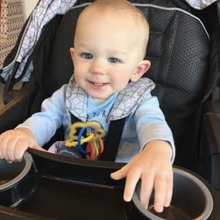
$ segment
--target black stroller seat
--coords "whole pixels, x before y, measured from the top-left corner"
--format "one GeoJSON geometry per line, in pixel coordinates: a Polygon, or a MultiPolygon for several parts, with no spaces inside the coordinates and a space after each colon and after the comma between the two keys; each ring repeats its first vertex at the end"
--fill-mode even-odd
{"type": "MultiPolygon", "coordinates": [[[[156,83],[156,87],[152,92],[159,100],[167,121],[173,132],[176,146],[176,158],[174,165],[189,169],[206,178],[215,188],[220,189],[220,143],[218,135],[219,131],[219,100],[213,98],[218,85],[220,54],[219,56],[220,32],[217,8],[217,3],[207,9],[210,16],[206,17],[183,4],[179,3],[184,9],[178,7],[171,1],[166,1],[159,3],[155,0],[146,1],[131,1],[143,11],[150,24],[150,38],[147,50],[147,59],[151,60],[152,66],[145,76],[150,78],[156,83]]],[[[27,62],[26,67],[19,78],[16,78],[16,72],[19,67],[19,62],[14,63],[11,74],[5,81],[4,100],[6,104],[4,109],[0,110],[1,125],[0,132],[15,126],[33,113],[39,111],[42,100],[48,97],[57,89],[69,80],[74,70],[68,49],[73,45],[73,34],[78,16],[82,10],[87,5],[86,1],[78,1],[76,5],[68,10],[63,16],[59,14],[53,17],[42,30],[40,37],[27,62]],[[30,64],[34,66],[29,81],[23,83],[21,89],[15,91],[14,86],[24,77],[30,64]],[[10,120],[6,119],[9,115],[10,120]]],[[[9,65],[12,61],[18,48],[18,44],[5,61],[5,66],[9,65]]],[[[60,132],[52,140],[58,139],[60,132]]]]}

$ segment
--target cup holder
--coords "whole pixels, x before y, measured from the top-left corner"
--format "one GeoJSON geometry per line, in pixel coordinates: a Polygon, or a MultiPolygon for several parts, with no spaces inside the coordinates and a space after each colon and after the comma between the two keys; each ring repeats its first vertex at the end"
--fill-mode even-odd
{"type": "Polygon", "coordinates": [[[25,152],[24,156],[21,162],[18,162],[8,163],[4,159],[0,159],[0,205],[6,206],[9,207],[13,207],[17,205],[26,198],[30,196],[33,192],[35,188],[36,182],[36,177],[33,166],[32,162],[32,158],[30,154],[26,152],[25,152]]]}
{"type": "Polygon", "coordinates": [[[164,209],[163,213],[158,213],[154,211],[153,204],[153,196],[151,197],[149,208],[145,209],[141,203],[139,198],[140,196],[140,188],[141,182],[139,182],[136,188],[133,198],[133,202],[135,206],[145,219],[156,220],[163,220],[165,219],[170,220],[174,219],[183,220],[197,220],[201,219],[203,220],[208,219],[212,212],[213,208],[213,199],[210,191],[206,185],[199,179],[195,176],[188,172],[177,168],[173,168],[174,174],[174,181],[173,196],[172,201],[170,207],[164,209]]]}

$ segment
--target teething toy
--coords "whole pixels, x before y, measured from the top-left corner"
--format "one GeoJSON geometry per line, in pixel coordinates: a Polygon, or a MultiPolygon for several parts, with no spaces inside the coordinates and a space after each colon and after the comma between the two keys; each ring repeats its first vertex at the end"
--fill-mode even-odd
{"type": "Polygon", "coordinates": [[[86,155],[86,159],[93,160],[97,159],[100,154],[103,153],[104,149],[104,144],[102,139],[105,135],[105,131],[101,128],[101,126],[98,122],[92,121],[84,123],[85,122],[79,122],[73,123],[70,129],[69,138],[69,139],[65,141],[65,146],[70,147],[78,147],[78,148],[82,154],[86,155]],[[95,133],[86,133],[86,134],[85,138],[83,135],[85,131],[85,129],[89,127],[95,129],[95,133]],[[86,143],[87,143],[85,150],[82,145],[86,143]],[[78,135],[77,134],[77,129],[80,129],[78,135]]]}

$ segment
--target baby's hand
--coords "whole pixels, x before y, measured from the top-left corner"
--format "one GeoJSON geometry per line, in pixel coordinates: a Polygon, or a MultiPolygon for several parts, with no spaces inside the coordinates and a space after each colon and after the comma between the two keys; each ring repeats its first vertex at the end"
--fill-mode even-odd
{"type": "Polygon", "coordinates": [[[37,149],[42,150],[44,150],[37,143],[34,138],[33,134],[29,129],[25,128],[18,128],[13,130],[9,130],[5,132],[0,135],[0,158],[3,159],[3,158],[9,162],[16,161],[21,161],[24,153],[27,149],[28,147],[37,149]]]}
{"type": "Polygon", "coordinates": [[[111,177],[116,180],[126,177],[126,182],[124,192],[124,200],[129,202],[132,198],[134,193],[137,182],[141,179],[141,183],[140,200],[144,207],[148,208],[149,202],[153,188],[155,189],[154,204],[154,209],[158,212],[162,212],[164,207],[168,207],[171,201],[173,188],[173,173],[171,160],[172,152],[170,145],[166,142],[162,141],[152,141],[147,144],[142,152],[132,158],[130,162],[119,170],[111,174],[111,177]]]}

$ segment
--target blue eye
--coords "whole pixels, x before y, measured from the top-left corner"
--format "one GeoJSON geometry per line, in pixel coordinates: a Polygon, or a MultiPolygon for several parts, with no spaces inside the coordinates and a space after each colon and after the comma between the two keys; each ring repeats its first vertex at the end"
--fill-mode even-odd
{"type": "Polygon", "coordinates": [[[116,58],[112,57],[111,56],[108,60],[109,62],[114,63],[120,63],[120,60],[116,58]]]}
{"type": "Polygon", "coordinates": [[[81,56],[86,59],[92,59],[93,57],[93,55],[89,53],[82,53],[81,56]]]}

